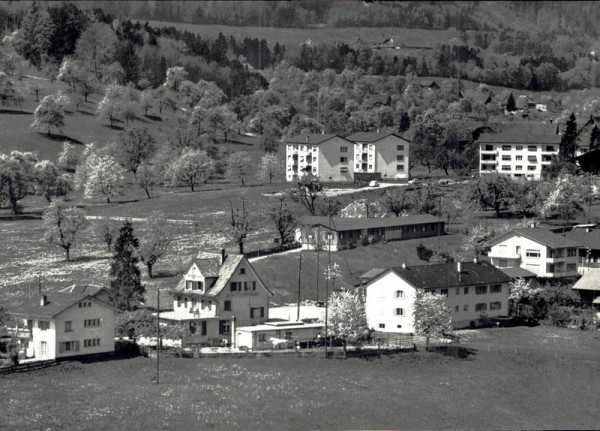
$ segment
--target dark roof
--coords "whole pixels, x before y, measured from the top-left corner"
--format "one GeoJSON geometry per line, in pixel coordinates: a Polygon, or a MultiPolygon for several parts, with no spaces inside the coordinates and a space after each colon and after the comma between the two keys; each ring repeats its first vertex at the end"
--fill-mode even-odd
{"type": "Polygon", "coordinates": [[[60,313],[73,305],[86,298],[90,298],[96,302],[112,309],[112,307],[102,302],[87,294],[74,294],[51,292],[44,292],[46,293],[37,294],[29,298],[20,306],[13,310],[9,310],[9,314],[47,318],[53,318],[60,313]],[[46,305],[41,306],[41,297],[45,295],[47,300],[46,305]]]}
{"type": "Polygon", "coordinates": [[[396,274],[412,285],[417,288],[434,289],[495,283],[506,283],[511,281],[511,278],[498,269],[486,262],[462,262],[460,273],[457,269],[458,263],[451,263],[424,265],[391,268],[396,274]]]}
{"type": "Polygon", "coordinates": [[[491,126],[497,133],[484,133],[479,136],[478,142],[483,143],[512,143],[535,144],[560,144],[562,136],[556,133],[556,125],[552,124],[528,122],[512,122],[510,123],[497,123],[491,126]]]}
{"type": "Polygon", "coordinates": [[[530,271],[523,268],[517,267],[513,268],[499,268],[501,271],[512,279],[521,278],[529,278],[536,277],[536,274],[530,271]]]}
{"type": "Polygon", "coordinates": [[[304,144],[317,145],[335,137],[340,137],[338,138],[345,139],[337,134],[326,134],[314,133],[312,134],[303,134],[292,136],[284,140],[286,144],[304,144]]]}
{"type": "Polygon", "coordinates": [[[357,132],[345,137],[349,140],[355,142],[368,142],[372,143],[380,140],[385,138],[389,136],[395,136],[405,141],[410,142],[405,138],[399,135],[392,132],[357,132]]]}
{"type": "Polygon", "coordinates": [[[561,234],[554,233],[550,231],[539,228],[522,228],[520,229],[515,229],[507,232],[491,240],[490,243],[495,243],[500,242],[500,240],[515,233],[519,235],[523,236],[543,245],[553,248],[576,247],[580,247],[581,244],[566,237],[561,234]]]}
{"type": "Polygon", "coordinates": [[[564,237],[572,241],[577,243],[582,246],[594,250],[600,250],[600,230],[596,229],[592,229],[588,232],[586,232],[586,229],[574,228],[570,231],[565,233],[564,237]]]}
{"type": "MultiPolygon", "coordinates": [[[[439,221],[437,217],[430,215],[419,215],[415,216],[395,217],[371,218],[352,218],[332,217],[331,224],[331,228],[337,232],[353,230],[398,226],[415,225],[427,223],[436,223],[439,221]]],[[[325,216],[305,216],[300,220],[300,224],[312,226],[320,225],[325,227],[329,227],[329,217],[325,216]]]]}
{"type": "Polygon", "coordinates": [[[378,268],[374,268],[359,276],[359,279],[364,280],[369,280],[374,278],[386,271],[386,269],[378,268]]]}
{"type": "Polygon", "coordinates": [[[247,135],[235,133],[227,136],[227,142],[239,143],[246,145],[261,145],[264,143],[264,139],[260,136],[247,135]]]}
{"type": "Polygon", "coordinates": [[[189,266],[190,267],[195,263],[204,277],[210,278],[219,276],[220,267],[221,263],[221,257],[215,257],[211,258],[195,258],[189,266]]]}

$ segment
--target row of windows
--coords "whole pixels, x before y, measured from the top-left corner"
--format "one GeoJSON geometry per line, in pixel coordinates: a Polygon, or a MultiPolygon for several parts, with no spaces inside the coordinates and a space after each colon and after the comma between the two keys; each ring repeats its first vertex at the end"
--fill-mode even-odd
{"type": "Polygon", "coordinates": [[[84,320],[84,327],[97,327],[101,326],[101,319],[88,319],[84,320]]]}
{"type": "MultiPolygon", "coordinates": [[[[538,148],[541,148],[545,151],[550,152],[555,151],[555,147],[552,145],[545,145],[543,148],[535,145],[527,145],[527,151],[533,152],[538,150],[538,148]]],[[[512,151],[514,146],[510,145],[502,145],[501,148],[502,151],[512,151]]],[[[484,151],[494,151],[494,146],[489,144],[484,146],[484,151]]],[[[522,151],[524,147],[521,145],[515,145],[514,150],[518,151],[522,151]]]]}
{"type": "Polygon", "coordinates": [[[68,341],[66,342],[60,342],[59,345],[59,353],[68,352],[76,352],[80,350],[80,342],[78,341],[68,341]]]}
{"type": "MultiPolygon", "coordinates": [[[[479,304],[475,304],[475,311],[478,312],[482,312],[487,311],[487,304],[485,303],[477,303],[479,304]]],[[[501,310],[501,302],[491,302],[489,305],[489,310],[501,310]]],[[[469,311],[466,308],[465,311],[469,311]]]]}
{"type": "Polygon", "coordinates": [[[242,282],[230,282],[230,290],[231,292],[238,291],[255,291],[256,289],[256,281],[246,281],[242,282]]]}
{"type": "Polygon", "coordinates": [[[92,306],[92,302],[90,301],[84,301],[86,302],[81,302],[77,305],[79,305],[79,308],[88,308],[92,306]]]}
{"type": "Polygon", "coordinates": [[[301,145],[303,146],[293,145],[288,145],[288,150],[290,151],[294,150],[307,151],[311,151],[315,152],[318,151],[318,147],[316,146],[310,146],[301,145]]]}
{"type": "Polygon", "coordinates": [[[95,338],[93,339],[88,339],[84,340],[84,347],[93,347],[100,346],[100,343],[101,339],[99,338],[95,338]]]}
{"type": "MultiPolygon", "coordinates": [[[[177,296],[176,299],[177,303],[177,307],[181,307],[183,305],[184,308],[187,308],[188,299],[187,297],[183,297],[177,296]]],[[[212,301],[206,300],[206,301],[202,299],[200,302],[201,306],[202,309],[206,308],[204,307],[210,308],[212,303],[210,302],[212,301]]],[[[196,307],[197,303],[197,299],[192,299],[191,302],[191,308],[192,308],[196,307]]]]}
{"type": "MultiPolygon", "coordinates": [[[[530,162],[537,162],[538,160],[536,156],[528,156],[527,159],[530,162]]],[[[502,160],[505,161],[511,161],[511,155],[502,155],[502,160]]],[[[521,156],[517,155],[515,158],[516,161],[521,161],[523,160],[523,156],[521,156]]]]}
{"type": "MultiPolygon", "coordinates": [[[[500,284],[489,285],[489,293],[502,293],[502,285],[500,284]]],[[[488,294],[488,285],[483,285],[481,286],[475,286],[475,294],[488,294]]],[[[439,293],[448,297],[448,289],[441,289],[439,293]]],[[[469,294],[469,287],[462,288],[464,296],[465,295],[469,294]]],[[[460,295],[461,288],[455,288],[455,295],[460,295]]]]}
{"type": "MultiPolygon", "coordinates": [[[[379,323],[379,328],[381,329],[385,329],[386,325],[385,323],[379,323]]],[[[399,324],[395,326],[399,329],[403,327],[401,326],[403,325],[399,324]]]]}
{"type": "MultiPolygon", "coordinates": [[[[526,167],[528,171],[536,171],[537,169],[537,165],[530,165],[526,167]]],[[[510,165],[502,165],[501,169],[504,171],[511,171],[512,169],[510,165]]],[[[518,165],[514,167],[516,171],[522,171],[523,166],[522,165],[518,165]]]]}
{"type": "Polygon", "coordinates": [[[197,290],[203,290],[203,282],[201,281],[196,281],[186,280],[186,289],[197,290]]]}

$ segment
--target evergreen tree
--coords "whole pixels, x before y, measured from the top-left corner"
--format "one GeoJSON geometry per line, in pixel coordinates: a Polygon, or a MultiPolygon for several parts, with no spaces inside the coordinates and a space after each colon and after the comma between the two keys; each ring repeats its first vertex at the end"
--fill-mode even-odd
{"type": "Polygon", "coordinates": [[[400,133],[408,131],[410,127],[410,118],[407,112],[404,112],[401,117],[400,119],[399,126],[399,131],[400,133]]]}
{"type": "Polygon", "coordinates": [[[137,309],[144,298],[145,288],[141,282],[141,278],[140,271],[138,267],[139,258],[137,250],[139,246],[139,240],[134,236],[132,223],[128,221],[120,228],[120,232],[114,247],[115,253],[109,270],[111,297],[112,304],[120,310],[129,311],[137,309]]]}
{"type": "Polygon", "coordinates": [[[595,124],[591,131],[590,136],[589,149],[591,150],[595,149],[600,146],[600,130],[595,124]]]}
{"type": "Polygon", "coordinates": [[[512,93],[511,92],[507,100],[507,105],[506,107],[507,111],[511,112],[515,112],[517,110],[516,106],[516,102],[512,93]]]}
{"type": "Polygon", "coordinates": [[[567,121],[565,130],[563,133],[561,140],[559,154],[561,159],[572,159],[575,155],[576,148],[577,142],[577,123],[576,118],[574,113],[572,113],[567,121]]]}

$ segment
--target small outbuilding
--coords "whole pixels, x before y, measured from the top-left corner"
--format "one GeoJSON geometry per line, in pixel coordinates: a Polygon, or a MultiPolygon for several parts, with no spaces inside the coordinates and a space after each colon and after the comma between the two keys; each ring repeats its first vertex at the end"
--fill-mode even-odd
{"type": "Polygon", "coordinates": [[[319,323],[314,323],[308,324],[296,321],[271,321],[263,324],[254,326],[238,327],[235,333],[236,340],[235,346],[239,348],[245,348],[253,350],[266,350],[286,348],[293,348],[297,342],[313,341],[318,338],[323,329],[323,324],[319,323]]]}

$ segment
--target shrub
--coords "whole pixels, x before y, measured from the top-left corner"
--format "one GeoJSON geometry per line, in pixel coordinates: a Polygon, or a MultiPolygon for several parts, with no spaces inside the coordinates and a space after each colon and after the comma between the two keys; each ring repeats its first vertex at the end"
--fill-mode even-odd
{"type": "Polygon", "coordinates": [[[555,326],[561,327],[565,327],[571,320],[571,310],[565,307],[554,305],[549,308],[548,315],[548,319],[551,324],[555,326]]]}

